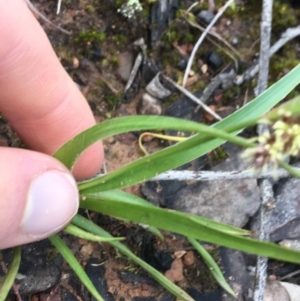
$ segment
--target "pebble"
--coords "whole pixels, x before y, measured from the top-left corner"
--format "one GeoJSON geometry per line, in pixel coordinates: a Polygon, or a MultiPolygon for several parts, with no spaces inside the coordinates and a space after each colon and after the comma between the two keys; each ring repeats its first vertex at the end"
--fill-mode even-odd
{"type": "Polygon", "coordinates": [[[183,260],[184,265],[189,266],[190,266],[194,264],[196,259],[194,252],[195,251],[186,251],[188,252],[184,255],[183,260]]]}
{"type": "MultiPolygon", "coordinates": [[[[272,216],[270,220],[270,228],[269,232],[271,241],[281,241],[285,239],[300,239],[300,210],[299,212],[300,204],[300,192],[299,187],[300,183],[300,179],[294,178],[290,178],[286,179],[281,179],[277,184],[274,191],[276,207],[273,209],[272,216]]],[[[255,231],[259,228],[258,219],[258,214],[257,214],[251,226],[251,230],[255,231]]],[[[294,166],[299,167],[299,164],[294,166]]]]}
{"type": "Polygon", "coordinates": [[[164,87],[160,80],[160,74],[158,73],[151,81],[147,86],[146,89],[146,91],[154,97],[158,98],[159,99],[163,99],[171,95],[171,91],[164,87]]]}
{"type": "Polygon", "coordinates": [[[176,282],[178,282],[184,279],[183,270],[183,264],[181,259],[179,258],[175,258],[172,264],[170,269],[169,270],[165,272],[165,276],[171,281],[175,283],[176,282]]]}
{"type": "Polygon", "coordinates": [[[124,82],[127,82],[130,76],[133,64],[133,55],[132,53],[128,51],[125,51],[118,54],[118,62],[119,68],[117,69],[117,73],[124,82]]]}
{"type": "Polygon", "coordinates": [[[183,58],[179,60],[177,64],[178,65],[176,65],[179,70],[184,71],[186,68],[187,64],[187,60],[183,58]]]}
{"type": "Polygon", "coordinates": [[[206,10],[202,10],[197,16],[197,18],[201,21],[202,21],[207,24],[212,23],[210,22],[214,19],[215,15],[216,14],[214,14],[210,11],[206,10]]]}
{"type": "Polygon", "coordinates": [[[161,101],[147,93],[144,93],[142,97],[141,101],[138,108],[139,113],[145,115],[161,115],[162,113],[162,106],[161,101]]]}
{"type": "Polygon", "coordinates": [[[205,62],[214,69],[216,70],[220,68],[223,64],[223,61],[220,56],[216,52],[212,51],[208,51],[205,55],[205,59],[204,57],[205,62]]]}

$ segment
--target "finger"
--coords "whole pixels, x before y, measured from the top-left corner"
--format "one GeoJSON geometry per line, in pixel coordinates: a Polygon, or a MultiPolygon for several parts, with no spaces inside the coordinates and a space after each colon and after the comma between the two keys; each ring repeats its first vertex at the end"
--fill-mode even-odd
{"type": "MultiPolygon", "coordinates": [[[[27,7],[24,0],[11,0],[9,1],[0,1],[0,38],[6,43],[0,43],[0,110],[8,119],[29,148],[48,154],[52,154],[63,144],[68,140],[85,129],[95,124],[93,115],[85,99],[71,79],[62,67],[42,29],[27,7]]],[[[86,178],[91,176],[99,170],[103,160],[103,149],[101,144],[97,144],[89,149],[78,162],[75,171],[75,175],[80,178],[86,178]]]]}
{"type": "Polygon", "coordinates": [[[26,150],[5,148],[0,148],[0,191],[1,195],[0,206],[0,249],[5,248],[38,240],[47,237],[63,228],[77,212],[79,202],[76,183],[70,172],[60,162],[53,158],[40,153],[26,150]]]}

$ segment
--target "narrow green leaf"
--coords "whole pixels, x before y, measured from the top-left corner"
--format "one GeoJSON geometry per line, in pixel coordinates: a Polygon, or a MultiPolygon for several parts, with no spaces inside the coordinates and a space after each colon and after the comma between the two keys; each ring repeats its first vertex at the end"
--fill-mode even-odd
{"type": "MultiPolygon", "coordinates": [[[[144,261],[131,252],[126,246],[119,242],[110,242],[109,244],[111,245],[120,252],[127,256],[131,260],[144,269],[159,283],[171,293],[176,296],[181,300],[186,301],[195,301],[188,294],[173,283],[162,274],[155,269],[144,261]]],[[[111,235],[107,232],[92,222],[77,214],[72,221],[73,224],[90,232],[104,237],[111,237],[111,235]]]]}
{"type": "Polygon", "coordinates": [[[99,242],[104,242],[119,241],[125,239],[121,237],[120,238],[116,237],[110,237],[112,238],[105,237],[101,237],[87,232],[71,224],[69,224],[65,229],[64,227],[63,231],[74,236],[85,239],[90,241],[99,242]]]}
{"type": "Polygon", "coordinates": [[[100,301],[104,301],[104,300],[98,292],[80,264],[71,251],[61,238],[56,235],[49,237],[50,242],[54,245],[56,249],[60,252],[62,256],[65,260],[70,266],[78,277],[82,283],[88,290],[96,300],[100,301]]]}
{"type": "Polygon", "coordinates": [[[188,238],[188,240],[191,244],[199,253],[202,257],[209,269],[213,276],[220,286],[230,294],[235,297],[237,297],[235,293],[229,285],[223,275],[223,274],[218,265],[212,257],[206,250],[203,246],[194,239],[192,238],[188,238]]]}
{"type": "MultiPolygon", "coordinates": [[[[129,207],[131,203],[141,204],[145,207],[149,206],[153,206],[152,204],[143,199],[136,196],[132,194],[130,194],[120,190],[112,190],[114,191],[110,191],[102,192],[93,196],[98,199],[100,199],[112,200],[112,201],[117,198],[117,199],[121,199],[126,202],[127,202],[129,207]]],[[[153,234],[157,236],[158,238],[163,239],[163,235],[161,233],[157,228],[147,225],[140,225],[143,227],[153,234]]],[[[90,197],[94,197],[92,196],[90,195],[90,197]]],[[[131,221],[127,221],[125,222],[129,222],[131,221]]]]}
{"type": "MultiPolygon", "coordinates": [[[[153,207],[146,210],[141,205],[133,204],[129,207],[127,203],[118,200],[113,202],[104,200],[99,201],[87,198],[87,200],[81,203],[81,207],[87,209],[106,214],[119,218],[124,218],[133,221],[151,225],[166,230],[204,241],[224,246],[246,252],[290,262],[300,263],[300,252],[284,248],[272,243],[269,243],[235,235],[212,228],[207,225],[197,223],[195,219],[189,217],[194,215],[185,213],[153,207]]],[[[222,226],[220,223],[220,230],[222,226]]]]}
{"type": "MultiPolygon", "coordinates": [[[[203,126],[195,129],[193,124],[194,131],[202,131],[202,134],[197,134],[186,140],[156,153],[137,160],[116,171],[104,176],[100,179],[94,179],[79,184],[80,191],[83,193],[91,193],[101,191],[111,190],[116,188],[129,186],[146,180],[162,172],[175,168],[200,156],[210,151],[226,141],[223,139],[212,139],[207,136],[208,130],[203,126]]],[[[258,118],[269,111],[273,107],[295,87],[300,82],[300,64],[288,74],[274,85],[245,106],[221,121],[215,124],[212,128],[219,129],[226,131],[233,127],[237,124],[243,122],[247,123],[250,120],[258,118]]],[[[170,129],[173,125],[173,121],[169,125],[170,129]]],[[[240,131],[236,131],[230,134],[236,134],[240,131]]],[[[178,124],[181,122],[178,119],[178,124]]]]}
{"type": "MultiPolygon", "coordinates": [[[[65,164],[70,169],[71,169],[82,152],[89,146],[101,139],[114,135],[130,131],[152,129],[160,129],[169,128],[164,122],[161,125],[158,118],[154,123],[154,119],[146,116],[134,116],[138,119],[130,119],[132,120],[125,123],[126,119],[109,120],[91,129],[85,131],[69,141],[56,152],[54,156],[65,164]]],[[[251,119],[260,117],[267,112],[289,93],[299,82],[300,74],[300,66],[295,67],[295,68],[279,81],[267,90],[245,106],[220,122],[215,125],[216,128],[223,129],[244,121],[248,121],[251,119]]],[[[185,123],[185,125],[179,124],[181,125],[176,128],[184,130],[189,123],[185,123]]],[[[216,145],[221,144],[220,140],[216,145]]]]}
{"type": "MultiPolygon", "coordinates": [[[[158,208],[151,203],[139,197],[125,192],[120,190],[109,191],[101,192],[93,194],[85,195],[83,199],[93,199],[97,201],[101,201],[103,200],[112,202],[116,201],[120,201],[127,204],[128,208],[132,205],[140,205],[142,209],[140,210],[145,211],[149,208],[158,208]]],[[[225,224],[221,224],[218,222],[196,215],[188,215],[190,219],[195,221],[195,223],[198,223],[206,227],[214,228],[214,229],[228,233],[245,236],[250,236],[251,232],[247,230],[238,228],[230,225],[225,224]]],[[[86,201],[82,201],[82,205],[83,203],[86,201]]]]}
{"type": "Polygon", "coordinates": [[[21,260],[21,248],[19,247],[15,247],[13,251],[13,257],[7,272],[3,279],[1,280],[0,291],[0,301],[4,301],[7,300],[7,296],[14,282],[17,275],[21,260]]]}
{"type": "Polygon", "coordinates": [[[123,117],[107,120],[86,130],[67,142],[67,143],[54,154],[54,157],[58,159],[66,165],[70,169],[72,169],[76,161],[82,152],[89,146],[101,139],[114,135],[130,131],[147,130],[151,129],[154,130],[163,130],[167,129],[184,131],[189,132],[198,132],[204,134],[209,137],[217,137],[229,140],[242,146],[248,147],[250,143],[246,140],[235,136],[222,130],[222,131],[212,127],[191,121],[171,117],[155,116],[131,116],[129,117],[123,117]]]}

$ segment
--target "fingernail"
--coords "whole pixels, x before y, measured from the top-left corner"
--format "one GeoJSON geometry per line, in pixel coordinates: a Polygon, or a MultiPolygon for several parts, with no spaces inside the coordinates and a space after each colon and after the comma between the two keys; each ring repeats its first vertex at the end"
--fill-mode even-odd
{"type": "Polygon", "coordinates": [[[77,212],[79,204],[79,197],[76,183],[73,177],[69,174],[51,170],[43,173],[33,180],[29,188],[25,210],[21,225],[22,231],[24,233],[36,236],[46,236],[56,232],[66,225],[77,212]]]}

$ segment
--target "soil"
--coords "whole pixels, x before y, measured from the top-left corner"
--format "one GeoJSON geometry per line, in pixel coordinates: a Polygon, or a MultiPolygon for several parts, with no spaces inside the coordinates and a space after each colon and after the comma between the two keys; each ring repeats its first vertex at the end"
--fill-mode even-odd
{"type": "MultiPolygon", "coordinates": [[[[193,27],[177,12],[169,21],[161,36],[152,44],[154,24],[151,24],[151,1],[141,1],[144,9],[129,20],[118,11],[124,1],[68,0],[62,1],[61,12],[56,15],[57,1],[31,0],[35,7],[53,23],[71,33],[65,34],[36,15],[48,36],[57,55],[63,65],[85,96],[98,122],[114,117],[139,114],[138,106],[145,89],[147,79],[140,77],[134,81],[133,86],[124,99],[123,94],[127,78],[139,50],[132,44],[141,37],[146,41],[148,56],[157,69],[175,79],[183,78],[183,71],[178,68],[180,60],[188,56],[201,33],[198,29],[193,27]]],[[[127,245],[145,260],[149,260],[147,253],[159,254],[164,259],[157,263],[159,269],[182,288],[193,288],[202,292],[215,291],[218,287],[203,262],[186,241],[181,237],[165,232],[165,240],[161,241],[153,237],[140,227],[117,221],[91,212],[90,217],[115,236],[125,236],[127,245]]],[[[63,235],[67,243],[83,266],[89,266],[91,258],[101,266],[106,288],[106,300],[175,300],[153,280],[107,244],[97,244],[63,235]]],[[[248,0],[241,3],[235,10],[229,9],[213,29],[224,39],[232,43],[241,56],[235,59],[241,72],[253,64],[259,50],[259,26],[261,2],[248,0]]],[[[220,40],[212,39],[205,41],[199,50],[190,76],[188,89],[193,93],[204,89],[219,72],[235,64],[227,54],[228,50],[220,40]],[[206,57],[210,52],[216,53],[223,63],[218,67],[206,62],[206,57]]],[[[129,133],[104,140],[106,172],[111,172],[143,155],[138,146],[136,133],[129,133]]],[[[90,300],[89,296],[66,265],[64,265],[61,278],[55,286],[43,292],[31,294],[26,300],[90,300]]],[[[242,86],[216,90],[210,99],[208,105],[223,117],[242,106],[253,98],[252,89],[255,85],[255,80],[242,86]]],[[[271,62],[270,84],[286,73],[299,62],[299,47],[292,42],[280,52],[280,56],[275,56],[271,62]]],[[[274,21],[273,41],[277,40],[283,31],[298,20],[300,12],[289,5],[278,2],[274,13],[283,22],[274,21]],[[284,22],[281,10],[283,5],[291,12],[284,22]]],[[[0,126],[0,145],[18,147],[23,145],[2,118],[0,126]]],[[[182,95],[175,91],[171,96],[162,103],[163,112],[182,95]]],[[[152,152],[164,146],[157,139],[145,143],[148,151],[152,152]]],[[[213,123],[211,117],[200,111],[196,118],[207,123],[213,123]]],[[[194,1],[182,0],[180,4],[180,10],[186,10],[194,1]]],[[[141,196],[138,185],[125,190],[141,196]]],[[[194,14],[207,7],[207,1],[201,1],[194,14]]],[[[218,254],[214,246],[206,246],[212,253],[218,254]]],[[[225,1],[215,1],[217,9],[225,1]]]]}

